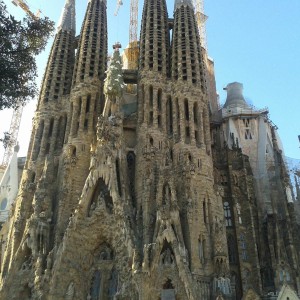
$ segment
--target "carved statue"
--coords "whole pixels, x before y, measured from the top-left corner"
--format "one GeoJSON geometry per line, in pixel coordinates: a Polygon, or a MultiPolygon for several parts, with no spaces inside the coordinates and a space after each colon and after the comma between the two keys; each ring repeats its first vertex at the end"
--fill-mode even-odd
{"type": "Polygon", "coordinates": [[[174,257],[169,248],[167,248],[161,255],[160,259],[160,263],[167,266],[172,265],[174,262],[174,257]]]}
{"type": "Polygon", "coordinates": [[[74,296],[75,291],[74,284],[75,283],[71,282],[68,287],[67,292],[66,290],[66,295],[65,299],[68,300],[72,300],[74,296]]]}

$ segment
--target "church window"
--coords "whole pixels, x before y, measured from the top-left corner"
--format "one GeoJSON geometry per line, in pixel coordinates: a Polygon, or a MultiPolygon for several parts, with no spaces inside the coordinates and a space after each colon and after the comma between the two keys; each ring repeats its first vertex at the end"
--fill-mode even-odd
{"type": "Polygon", "coordinates": [[[149,105],[152,110],[153,107],[153,88],[151,85],[149,88],[149,105]]]}
{"type": "Polygon", "coordinates": [[[160,89],[158,89],[157,98],[157,108],[159,112],[161,112],[162,104],[162,90],[160,89]]]}
{"type": "Polygon", "coordinates": [[[89,95],[87,96],[86,107],[86,112],[87,114],[90,110],[91,95],[89,95]]]}
{"type": "Polygon", "coordinates": [[[84,124],[84,130],[87,130],[88,128],[88,119],[85,119],[84,124]]]}
{"type": "Polygon", "coordinates": [[[242,259],[243,261],[247,261],[248,260],[248,256],[246,251],[244,249],[242,252],[242,259]]]}
{"type": "Polygon", "coordinates": [[[5,198],[1,201],[0,208],[1,210],[5,210],[8,202],[7,198],[5,198]]]}
{"type": "Polygon", "coordinates": [[[93,276],[90,291],[90,299],[93,300],[100,300],[101,298],[101,280],[102,278],[100,270],[96,270],[98,271],[95,271],[93,276]]]}
{"type": "Polygon", "coordinates": [[[184,108],[185,114],[185,118],[188,122],[189,118],[189,108],[188,101],[186,98],[184,101],[184,108]]]}
{"type": "Polygon", "coordinates": [[[153,123],[153,111],[150,111],[149,116],[149,120],[151,126],[153,123]]]}
{"type": "Polygon", "coordinates": [[[161,128],[162,126],[161,115],[158,115],[157,117],[158,127],[161,128]]]}
{"type": "Polygon", "coordinates": [[[250,125],[250,119],[249,118],[245,118],[244,117],[243,122],[245,126],[245,127],[249,127],[250,125]]]}
{"type": "Polygon", "coordinates": [[[173,118],[172,103],[171,96],[168,96],[166,106],[166,110],[167,132],[170,136],[173,132],[173,118]]]}
{"type": "Polygon", "coordinates": [[[280,270],[279,275],[280,282],[283,282],[284,278],[284,271],[282,270],[280,270]]]}
{"type": "Polygon", "coordinates": [[[116,269],[114,267],[111,272],[111,273],[108,284],[108,293],[109,299],[115,299],[115,295],[117,294],[118,288],[118,273],[116,269]]]}
{"type": "Polygon", "coordinates": [[[198,125],[198,104],[196,103],[194,103],[193,109],[194,121],[195,125],[198,125]]]}
{"type": "Polygon", "coordinates": [[[204,198],[203,205],[203,218],[204,224],[207,224],[207,218],[206,205],[206,201],[204,198]]]}
{"type": "Polygon", "coordinates": [[[204,241],[203,237],[200,237],[198,241],[198,248],[199,254],[199,258],[202,264],[203,262],[204,264],[205,256],[205,239],[204,241]]]}
{"type": "MultiPolygon", "coordinates": [[[[135,166],[136,160],[134,152],[130,151],[127,155],[127,171],[129,182],[129,188],[132,204],[133,207],[136,208],[135,188],[135,166]]],[[[152,140],[153,142],[153,139],[152,140]]]]}
{"type": "Polygon", "coordinates": [[[242,224],[241,211],[241,207],[239,203],[238,204],[237,202],[236,207],[238,218],[239,224],[242,224]]]}
{"type": "Polygon", "coordinates": [[[185,141],[188,145],[190,142],[190,129],[188,125],[185,129],[186,137],[185,141]]]}
{"type": "Polygon", "coordinates": [[[248,260],[247,247],[245,239],[245,235],[244,234],[240,234],[240,247],[242,251],[241,253],[242,259],[243,261],[247,261],[248,260]]]}
{"type": "Polygon", "coordinates": [[[36,176],[35,172],[32,172],[31,178],[30,181],[32,183],[36,182],[35,181],[35,176],[36,176]]]}
{"type": "Polygon", "coordinates": [[[245,139],[252,139],[252,135],[249,129],[246,129],[245,132],[245,139]]]}
{"type": "Polygon", "coordinates": [[[224,202],[224,211],[225,221],[226,227],[231,227],[232,225],[232,218],[230,206],[228,202],[224,202]]]}
{"type": "Polygon", "coordinates": [[[228,253],[229,263],[231,264],[235,264],[237,263],[236,252],[235,241],[232,235],[228,235],[227,239],[228,253]]]}
{"type": "Polygon", "coordinates": [[[76,154],[76,148],[74,145],[72,148],[72,156],[74,156],[75,158],[76,154]]]}
{"type": "Polygon", "coordinates": [[[173,160],[173,155],[174,157],[173,152],[173,151],[174,150],[170,149],[170,158],[172,162],[173,160]]]}
{"type": "Polygon", "coordinates": [[[55,119],[51,118],[48,132],[48,137],[51,137],[53,132],[54,120],[55,119]]]}

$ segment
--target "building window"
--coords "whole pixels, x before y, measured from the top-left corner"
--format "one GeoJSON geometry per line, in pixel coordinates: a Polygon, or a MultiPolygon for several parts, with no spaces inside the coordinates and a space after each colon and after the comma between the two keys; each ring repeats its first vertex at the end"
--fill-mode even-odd
{"type": "Polygon", "coordinates": [[[5,198],[1,201],[0,208],[1,210],[5,210],[8,202],[7,198],[5,198]]]}
{"type": "Polygon", "coordinates": [[[246,129],[245,132],[245,139],[252,139],[252,135],[249,129],[246,129]]]}
{"type": "Polygon", "coordinates": [[[241,234],[240,237],[240,247],[242,251],[241,252],[242,259],[243,261],[247,261],[248,259],[247,251],[247,247],[244,234],[241,234]]]}
{"type": "Polygon", "coordinates": [[[250,119],[249,118],[245,118],[244,120],[243,118],[243,122],[245,126],[245,127],[249,127],[250,125],[250,119]]]}
{"type": "Polygon", "coordinates": [[[230,206],[228,202],[224,202],[224,211],[225,221],[226,227],[231,227],[232,225],[232,218],[231,213],[230,206]]]}
{"type": "Polygon", "coordinates": [[[232,264],[236,264],[237,262],[236,256],[236,252],[235,241],[232,235],[228,235],[227,240],[228,249],[228,253],[229,263],[232,264]]]}

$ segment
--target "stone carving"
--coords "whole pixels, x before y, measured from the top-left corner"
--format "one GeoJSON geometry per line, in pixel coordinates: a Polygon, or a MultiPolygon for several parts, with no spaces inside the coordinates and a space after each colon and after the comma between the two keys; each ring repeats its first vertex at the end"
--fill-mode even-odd
{"type": "Polygon", "coordinates": [[[65,295],[65,299],[68,300],[73,300],[74,295],[75,293],[75,289],[74,284],[75,283],[71,282],[68,287],[65,295]]]}
{"type": "Polygon", "coordinates": [[[160,263],[161,265],[170,266],[174,264],[175,260],[174,255],[172,254],[170,249],[168,247],[160,256],[160,263]]]}
{"type": "Polygon", "coordinates": [[[112,256],[110,248],[109,248],[106,246],[105,248],[101,250],[99,257],[100,260],[111,260],[112,258],[112,256]]]}

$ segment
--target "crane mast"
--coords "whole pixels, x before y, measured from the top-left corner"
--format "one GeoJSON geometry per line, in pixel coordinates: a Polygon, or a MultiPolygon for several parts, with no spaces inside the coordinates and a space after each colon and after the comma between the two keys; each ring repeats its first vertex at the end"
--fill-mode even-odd
{"type": "MultiPolygon", "coordinates": [[[[138,33],[138,7],[139,1],[137,0],[131,0],[130,3],[130,16],[129,37],[129,45],[125,50],[125,55],[127,58],[128,64],[127,68],[131,70],[137,69],[138,57],[139,53],[138,44],[137,31],[138,33]]],[[[117,0],[117,6],[115,12],[115,16],[117,16],[121,5],[123,5],[123,4],[122,0],[117,0]]]]}
{"type": "Polygon", "coordinates": [[[131,0],[130,9],[130,30],[129,39],[129,43],[136,43],[137,45],[138,37],[137,39],[138,23],[138,0],[131,0]]]}
{"type": "MultiPolygon", "coordinates": [[[[13,111],[13,113],[8,133],[9,141],[7,146],[5,150],[2,162],[2,167],[4,167],[8,166],[10,160],[13,154],[15,145],[17,144],[17,138],[18,136],[21,119],[22,117],[23,107],[24,106],[20,105],[13,111]]],[[[32,13],[26,1],[27,0],[12,0],[12,3],[16,6],[18,6],[23,10],[31,17],[35,20],[39,20],[40,10],[38,10],[37,14],[32,13]]]]}
{"type": "Polygon", "coordinates": [[[9,143],[5,150],[2,162],[2,166],[4,167],[8,166],[10,160],[12,156],[14,151],[14,147],[16,146],[17,142],[17,138],[18,136],[21,119],[22,118],[23,106],[20,105],[18,108],[13,111],[13,113],[12,117],[8,134],[9,134],[9,143]]]}
{"type": "Polygon", "coordinates": [[[12,2],[15,6],[19,6],[22,9],[31,17],[35,20],[39,19],[40,10],[39,9],[36,15],[33,13],[31,11],[28,4],[27,4],[26,0],[12,0],[12,2]]]}
{"type": "Polygon", "coordinates": [[[114,15],[117,16],[120,8],[122,6],[120,5],[124,5],[123,4],[122,0],[117,0],[117,4],[116,9],[114,15]]]}

